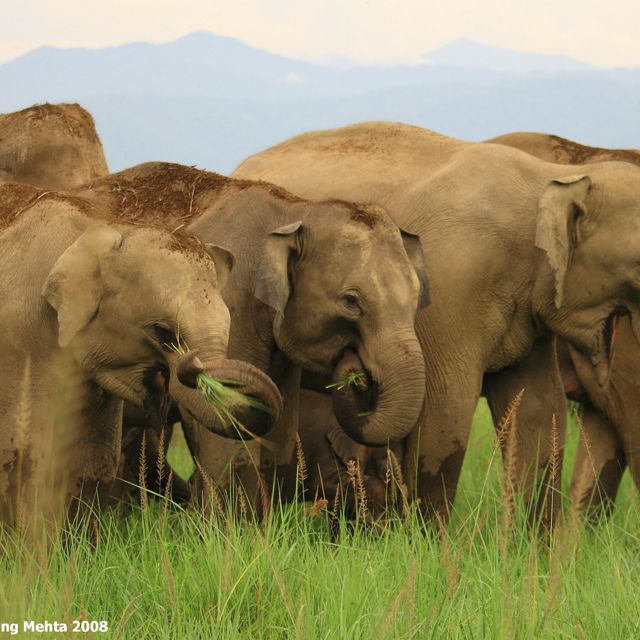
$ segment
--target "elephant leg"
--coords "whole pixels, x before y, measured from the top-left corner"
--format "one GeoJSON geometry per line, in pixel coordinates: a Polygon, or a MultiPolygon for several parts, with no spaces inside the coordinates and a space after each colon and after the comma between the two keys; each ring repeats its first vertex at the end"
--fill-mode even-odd
{"type": "Polygon", "coordinates": [[[580,510],[585,512],[591,521],[596,522],[609,516],[613,510],[616,496],[626,465],[624,446],[615,429],[605,415],[590,403],[584,403],[582,413],[582,427],[570,491],[572,500],[580,510]]]}
{"type": "Polygon", "coordinates": [[[484,390],[497,428],[514,400],[524,388],[514,419],[515,431],[502,434],[503,458],[505,465],[505,472],[511,474],[517,493],[523,495],[532,519],[541,518],[544,523],[549,524],[560,507],[559,494],[561,479],[562,455],[566,426],[566,400],[556,358],[554,337],[538,339],[527,357],[515,365],[485,376],[484,390]]]}
{"type": "Polygon", "coordinates": [[[410,494],[418,498],[421,511],[428,521],[436,517],[446,520],[453,504],[475,410],[481,390],[482,376],[481,368],[473,364],[470,359],[461,354],[454,358],[448,357],[448,362],[463,362],[467,365],[454,372],[438,365],[431,349],[420,339],[430,367],[427,373],[425,401],[418,422],[406,440],[403,464],[404,478],[410,494]]]}

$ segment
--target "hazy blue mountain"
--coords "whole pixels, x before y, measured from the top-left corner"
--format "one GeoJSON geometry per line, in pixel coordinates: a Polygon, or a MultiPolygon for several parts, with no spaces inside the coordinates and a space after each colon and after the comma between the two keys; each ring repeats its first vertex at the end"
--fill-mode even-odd
{"type": "Polygon", "coordinates": [[[589,69],[590,65],[567,56],[532,53],[524,53],[501,48],[487,46],[468,39],[459,39],[425,56],[428,61],[438,65],[488,69],[496,71],[515,72],[521,73],[535,71],[572,71],[589,69]]]}
{"type": "Polygon", "coordinates": [[[429,64],[388,68],[317,64],[283,57],[248,46],[235,39],[196,32],[164,46],[138,43],[103,49],[59,49],[45,46],[0,66],[0,112],[12,111],[37,102],[79,101],[93,113],[113,170],[147,160],[171,160],[229,173],[246,156],[290,136],[311,129],[339,126],[361,120],[384,119],[409,122],[461,138],[481,140],[512,130],[548,131],[594,145],[640,147],[640,69],[598,69],[558,56],[522,54],[459,41],[428,55],[429,64]]]}

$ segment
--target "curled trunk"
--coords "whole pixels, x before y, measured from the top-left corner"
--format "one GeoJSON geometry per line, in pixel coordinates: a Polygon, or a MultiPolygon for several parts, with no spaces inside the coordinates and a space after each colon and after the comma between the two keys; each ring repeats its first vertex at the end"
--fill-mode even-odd
{"type": "Polygon", "coordinates": [[[347,350],[334,370],[332,391],[334,410],[339,423],[348,435],[356,441],[369,446],[381,446],[401,439],[408,435],[416,423],[422,407],[425,390],[425,370],[422,352],[416,337],[411,337],[379,350],[384,356],[376,368],[370,371],[357,353],[347,350]],[[339,384],[355,372],[364,373],[364,382],[352,384],[339,384]]]}
{"type": "Polygon", "coordinates": [[[264,435],[279,417],[282,411],[282,399],[276,386],[266,374],[249,363],[217,357],[209,359],[201,358],[192,351],[175,360],[172,365],[169,386],[169,393],[179,406],[180,410],[210,430],[222,436],[238,439],[243,439],[264,435]],[[197,388],[197,378],[200,373],[207,373],[219,380],[234,381],[234,389],[243,394],[252,396],[268,408],[268,412],[250,407],[244,407],[233,410],[233,416],[242,426],[240,431],[232,424],[222,419],[207,402],[203,393],[197,388]]]}

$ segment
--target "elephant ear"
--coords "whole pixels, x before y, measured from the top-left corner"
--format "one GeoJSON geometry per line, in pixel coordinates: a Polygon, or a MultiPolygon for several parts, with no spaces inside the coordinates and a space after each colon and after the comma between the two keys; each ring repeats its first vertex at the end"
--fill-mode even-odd
{"type": "Polygon", "coordinates": [[[219,290],[223,289],[228,279],[230,273],[234,265],[235,259],[232,253],[227,249],[217,245],[206,242],[205,246],[215,265],[218,286],[219,290]]]}
{"type": "Polygon", "coordinates": [[[100,258],[110,251],[119,247],[123,241],[120,233],[108,225],[98,225],[87,230],[59,257],[49,274],[42,288],[42,295],[57,312],[59,328],[58,340],[61,347],[66,347],[77,333],[88,324],[97,311],[102,294],[102,280],[100,272],[100,258]]]}
{"type": "Polygon", "coordinates": [[[420,292],[418,302],[418,309],[424,308],[431,303],[429,282],[427,272],[425,258],[419,235],[414,234],[402,229],[400,229],[402,239],[406,252],[418,278],[420,285],[420,292]]]}
{"type": "Polygon", "coordinates": [[[586,201],[592,186],[591,179],[585,175],[554,179],[545,188],[539,200],[535,245],[546,252],[547,258],[555,276],[555,304],[558,309],[562,305],[564,294],[564,285],[566,274],[570,266],[578,238],[579,219],[587,213],[586,201]]]}
{"type": "Polygon", "coordinates": [[[274,336],[278,333],[280,325],[284,316],[284,311],[290,295],[291,287],[289,269],[289,265],[291,258],[296,252],[302,228],[301,220],[279,228],[273,231],[267,236],[263,251],[257,264],[254,282],[254,294],[256,298],[266,305],[275,310],[276,314],[274,321],[274,336]]]}

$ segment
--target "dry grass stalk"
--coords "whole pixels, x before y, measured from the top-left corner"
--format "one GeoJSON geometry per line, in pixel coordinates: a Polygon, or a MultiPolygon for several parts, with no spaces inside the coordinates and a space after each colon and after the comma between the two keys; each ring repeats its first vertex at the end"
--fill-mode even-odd
{"type": "Polygon", "coordinates": [[[100,524],[98,518],[95,516],[91,516],[91,543],[93,548],[97,548],[99,544],[100,540],[100,524]]]}
{"type": "Polygon", "coordinates": [[[266,481],[262,473],[257,469],[258,487],[261,506],[261,524],[263,527],[267,525],[270,514],[270,497],[266,481]]]}
{"type": "Polygon", "coordinates": [[[517,413],[525,390],[523,388],[510,403],[499,425],[498,440],[504,453],[503,458],[504,462],[502,487],[503,517],[498,535],[499,550],[502,575],[505,619],[502,626],[506,631],[505,637],[513,637],[513,607],[508,569],[509,565],[509,545],[514,526],[516,503],[516,477],[518,448],[517,413]]]}
{"type": "Polygon", "coordinates": [[[296,439],[295,444],[296,448],[297,470],[296,468],[297,481],[303,496],[305,491],[305,483],[308,477],[308,471],[301,440],[298,434],[296,432],[296,439]]]}
{"type": "Polygon", "coordinates": [[[163,523],[166,519],[168,513],[168,509],[171,498],[171,494],[173,482],[173,470],[170,466],[166,485],[164,489],[163,498],[161,518],[163,523]]]}
{"type": "Polygon", "coordinates": [[[550,507],[551,513],[551,522],[553,522],[553,515],[555,512],[555,503],[556,487],[560,480],[560,472],[561,454],[560,450],[558,428],[556,415],[555,412],[552,416],[550,438],[550,459],[549,463],[550,471],[550,479],[549,494],[551,498],[551,503],[550,507]]]}
{"type": "Polygon", "coordinates": [[[156,463],[156,468],[158,479],[158,490],[160,490],[162,486],[162,482],[164,478],[165,473],[166,461],[166,447],[165,438],[166,440],[165,430],[164,426],[161,427],[158,443],[158,457],[156,463]]]}
{"type": "Polygon", "coordinates": [[[332,505],[332,507],[329,518],[329,526],[330,540],[333,541],[337,540],[340,526],[340,509],[342,488],[338,483],[332,505]]]}
{"type": "Polygon", "coordinates": [[[506,410],[497,427],[498,439],[499,445],[503,448],[506,446],[508,437],[513,425],[519,407],[522,401],[525,390],[523,387],[508,405],[506,410]]]}
{"type": "Polygon", "coordinates": [[[386,452],[387,458],[385,470],[384,484],[385,486],[385,507],[387,510],[390,506],[395,504],[397,499],[397,488],[393,478],[391,463],[389,457],[390,450],[387,448],[386,452]]]}
{"type": "Polygon", "coordinates": [[[213,504],[216,511],[222,520],[225,520],[227,515],[221,498],[212,480],[202,467],[198,459],[194,457],[194,460],[199,474],[202,480],[204,486],[205,498],[206,503],[209,505],[213,504]]]}
{"type": "Polygon", "coordinates": [[[573,494],[569,512],[569,519],[577,519],[587,506],[590,501],[593,497],[592,493],[594,488],[592,478],[597,480],[598,473],[593,455],[591,440],[585,428],[580,412],[577,409],[573,411],[575,419],[580,431],[580,441],[584,446],[592,475],[591,477],[584,473],[579,474],[572,492],[573,494]]]}
{"type": "MultiPolygon", "coordinates": [[[[549,548],[549,584],[545,599],[542,622],[540,628],[541,636],[549,621],[555,617],[557,611],[561,605],[562,599],[560,595],[564,582],[565,567],[572,561],[574,553],[577,549],[582,530],[580,518],[580,505],[582,500],[571,502],[567,518],[552,530],[549,548]]],[[[584,439],[588,457],[591,463],[590,444],[580,418],[575,416],[584,439]]],[[[578,489],[580,493],[583,489],[578,489]]]]}
{"type": "Polygon", "coordinates": [[[394,486],[393,503],[397,500],[396,491],[400,494],[401,502],[401,512],[404,517],[408,516],[409,511],[408,492],[408,488],[404,480],[402,469],[396,455],[391,449],[387,449],[387,460],[388,470],[390,467],[392,480],[394,486]]]}
{"type": "Polygon", "coordinates": [[[242,486],[238,483],[237,489],[238,504],[240,513],[241,521],[249,521],[249,505],[247,496],[242,486]]]}
{"type": "Polygon", "coordinates": [[[504,519],[503,524],[505,537],[512,526],[514,521],[516,502],[517,467],[518,445],[517,418],[517,412],[522,400],[524,389],[522,389],[511,402],[508,406],[506,412],[499,425],[499,442],[504,451],[503,490],[504,519]]]}
{"type": "Polygon", "coordinates": [[[328,501],[324,498],[317,498],[317,496],[312,505],[307,512],[306,515],[307,518],[312,519],[316,517],[323,511],[327,509],[328,505],[328,501]]]}
{"type": "Polygon", "coordinates": [[[357,518],[366,523],[368,515],[367,495],[361,470],[359,458],[352,458],[347,461],[347,473],[354,492],[356,512],[357,518]]]}
{"type": "Polygon", "coordinates": [[[453,596],[457,590],[459,584],[461,573],[460,568],[453,561],[453,552],[442,515],[437,511],[435,515],[438,530],[439,540],[439,553],[440,563],[443,569],[449,593],[453,596]]]}
{"type": "Polygon", "coordinates": [[[140,502],[142,510],[146,511],[148,504],[148,498],[146,490],[147,465],[146,454],[146,446],[147,442],[146,437],[146,429],[142,429],[141,448],[139,458],[138,480],[140,493],[140,502]]]}
{"type": "Polygon", "coordinates": [[[517,430],[515,427],[515,413],[512,423],[513,423],[508,435],[504,460],[503,487],[503,499],[505,519],[505,528],[510,529],[514,521],[516,502],[516,483],[518,444],[518,439],[517,430]]]}
{"type": "Polygon", "coordinates": [[[559,438],[556,414],[554,413],[552,417],[550,437],[551,441],[551,457],[550,462],[551,476],[551,480],[553,487],[559,478],[560,458],[559,438]]]}
{"type": "Polygon", "coordinates": [[[31,421],[31,406],[30,401],[31,379],[31,359],[29,355],[25,362],[25,366],[20,387],[20,393],[16,421],[16,506],[16,526],[18,531],[23,537],[26,533],[27,521],[25,491],[25,485],[28,479],[23,476],[26,448],[31,421]]]}

